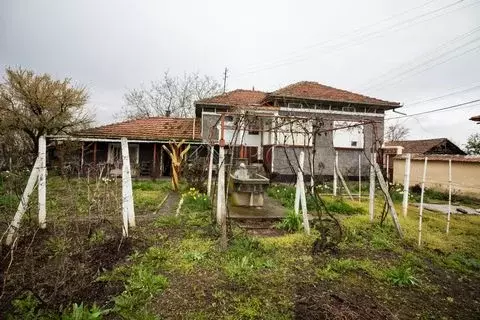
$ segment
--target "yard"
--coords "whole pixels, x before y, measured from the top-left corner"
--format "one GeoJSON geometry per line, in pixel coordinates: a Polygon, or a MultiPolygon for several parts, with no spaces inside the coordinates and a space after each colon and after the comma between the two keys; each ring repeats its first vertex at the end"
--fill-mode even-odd
{"type": "MultiPolygon", "coordinates": [[[[169,189],[168,181],[138,181],[133,184],[138,225],[127,240],[121,239],[119,186],[117,181],[89,181],[54,177],[49,179],[48,206],[51,221],[46,231],[36,229],[33,224],[26,221],[14,260],[2,259],[2,278],[5,284],[1,299],[1,312],[9,319],[320,319],[474,319],[480,317],[480,239],[478,232],[480,216],[453,215],[449,235],[445,235],[446,217],[439,213],[424,212],[423,227],[423,248],[417,248],[418,209],[412,206],[406,218],[399,217],[406,239],[398,240],[389,216],[383,226],[369,222],[368,203],[324,197],[328,208],[341,221],[344,238],[337,248],[321,255],[312,255],[312,245],[318,234],[308,236],[301,232],[278,232],[278,236],[254,237],[232,224],[229,248],[223,252],[218,245],[218,229],[212,224],[210,200],[196,190],[185,187],[183,191],[184,203],[179,215],[175,217],[176,201],[164,201],[169,189]]],[[[281,185],[269,187],[268,195],[289,208],[293,203],[293,187],[281,185]]],[[[378,200],[375,212],[381,212],[384,203],[378,200]]],[[[33,216],[36,208],[30,208],[33,216]]]]}

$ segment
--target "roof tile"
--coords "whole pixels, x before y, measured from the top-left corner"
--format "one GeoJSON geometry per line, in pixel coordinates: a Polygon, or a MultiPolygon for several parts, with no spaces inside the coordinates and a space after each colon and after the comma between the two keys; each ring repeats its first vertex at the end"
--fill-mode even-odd
{"type": "Polygon", "coordinates": [[[126,121],[84,130],[76,133],[84,137],[107,138],[118,138],[125,137],[130,139],[147,140],[164,140],[175,139],[200,140],[201,124],[200,119],[190,118],[153,117],[140,119],[126,121]],[[195,136],[193,136],[193,128],[195,125],[195,136]]]}

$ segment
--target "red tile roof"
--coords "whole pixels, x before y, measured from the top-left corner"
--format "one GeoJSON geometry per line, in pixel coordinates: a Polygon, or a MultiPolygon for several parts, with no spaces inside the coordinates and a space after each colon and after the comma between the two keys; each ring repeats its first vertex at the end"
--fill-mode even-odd
{"type": "Polygon", "coordinates": [[[343,90],[327,86],[316,82],[302,81],[287,86],[271,93],[270,96],[275,96],[286,97],[327,101],[343,102],[364,104],[388,107],[400,107],[401,103],[382,100],[343,90]]]}
{"type": "Polygon", "coordinates": [[[125,137],[130,139],[143,140],[167,140],[174,139],[201,140],[201,120],[193,118],[152,117],[148,118],[132,120],[106,125],[81,131],[75,134],[78,136],[96,138],[120,138],[125,137]],[[195,135],[193,138],[193,128],[195,125],[195,135]]]}
{"type": "Polygon", "coordinates": [[[251,105],[258,105],[262,103],[267,96],[267,93],[259,91],[237,89],[220,95],[209,98],[203,99],[196,101],[196,103],[201,104],[207,104],[235,106],[244,105],[244,106],[251,105]]]}
{"type": "Polygon", "coordinates": [[[303,81],[285,87],[271,93],[251,90],[245,90],[239,89],[216,96],[196,101],[196,104],[211,105],[236,106],[249,106],[269,104],[270,97],[284,97],[325,101],[353,103],[380,106],[389,109],[402,106],[397,102],[391,102],[378,99],[323,85],[316,82],[311,82],[303,81]]]}
{"type": "Polygon", "coordinates": [[[389,141],[385,142],[385,146],[399,146],[403,147],[403,154],[409,153],[414,154],[428,154],[429,151],[442,144],[445,144],[445,148],[449,148],[452,150],[445,150],[446,152],[441,153],[449,153],[448,151],[454,152],[460,154],[464,154],[464,152],[449,140],[445,138],[436,138],[438,139],[414,140],[407,140],[389,141]]]}
{"type": "Polygon", "coordinates": [[[480,122],[480,115],[472,117],[469,119],[472,121],[480,122]]]}

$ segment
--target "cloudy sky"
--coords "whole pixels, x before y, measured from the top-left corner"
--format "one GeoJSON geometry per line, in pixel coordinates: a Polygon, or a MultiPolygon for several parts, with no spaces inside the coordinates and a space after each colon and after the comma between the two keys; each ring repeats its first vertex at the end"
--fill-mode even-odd
{"type": "MultiPolygon", "coordinates": [[[[91,96],[89,107],[95,112],[97,123],[113,122],[123,105],[123,95],[127,90],[160,78],[165,71],[180,75],[186,72],[197,72],[215,77],[221,82],[224,67],[229,68],[227,89],[245,88],[272,91],[282,86],[301,80],[317,81],[321,83],[387,100],[402,102],[405,106],[399,111],[411,114],[480,99],[480,0],[364,0],[309,1],[259,0],[228,1],[224,0],[183,1],[59,0],[0,0],[0,67],[20,66],[61,78],[68,77],[88,88],[91,96]]],[[[395,119],[411,129],[409,139],[447,137],[462,145],[469,134],[480,131],[480,127],[467,119],[480,113],[480,103],[463,107],[419,116],[395,119]]],[[[388,118],[400,116],[389,113],[388,118]]]]}

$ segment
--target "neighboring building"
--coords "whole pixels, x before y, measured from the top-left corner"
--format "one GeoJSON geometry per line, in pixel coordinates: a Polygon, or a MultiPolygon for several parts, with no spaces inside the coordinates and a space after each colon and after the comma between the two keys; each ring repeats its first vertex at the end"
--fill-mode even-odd
{"type": "Polygon", "coordinates": [[[393,163],[393,158],[399,155],[411,154],[414,156],[441,155],[465,155],[467,154],[452,142],[446,138],[439,138],[435,139],[415,140],[386,141],[383,147],[383,162],[388,178],[393,177],[394,168],[393,163]]]}
{"type": "MultiPolygon", "coordinates": [[[[448,190],[449,180],[449,159],[452,163],[452,188],[455,193],[460,193],[478,197],[480,193],[480,156],[456,155],[449,154],[443,155],[432,154],[430,155],[413,155],[411,159],[410,186],[420,185],[423,173],[425,157],[428,157],[426,184],[426,188],[436,189],[442,191],[448,190]]],[[[393,158],[393,183],[404,184],[405,162],[405,154],[393,158]]]]}
{"type": "MultiPolygon", "coordinates": [[[[273,178],[293,175],[297,164],[295,160],[301,150],[315,150],[316,173],[328,177],[332,177],[335,152],[339,153],[339,169],[347,176],[368,175],[368,161],[372,148],[381,146],[383,142],[384,119],[385,111],[401,107],[400,103],[381,100],[311,82],[299,82],[270,93],[251,90],[235,90],[213,97],[200,100],[195,103],[195,118],[152,118],[128,121],[86,130],[76,134],[76,139],[90,144],[84,148],[82,163],[107,163],[114,167],[118,166],[120,154],[119,138],[124,137],[129,139],[131,151],[131,160],[137,168],[140,175],[169,174],[170,164],[161,147],[173,139],[179,140],[184,139],[195,145],[218,144],[220,137],[220,116],[224,117],[224,136],[227,146],[235,149],[234,157],[248,158],[249,162],[262,164],[268,174],[273,178]],[[248,125],[240,126],[235,125],[242,118],[249,118],[248,125]],[[318,134],[313,138],[314,127],[318,134]],[[363,162],[359,173],[359,161],[363,162]],[[294,125],[290,119],[297,119],[294,125]]],[[[305,171],[308,176],[311,170],[309,164],[311,159],[306,158],[305,163],[305,171]]]]}

